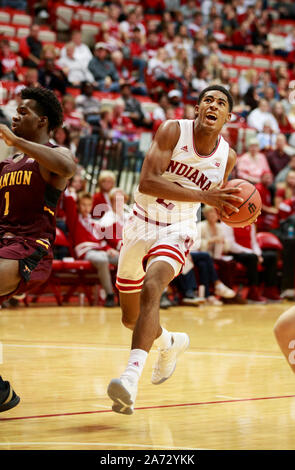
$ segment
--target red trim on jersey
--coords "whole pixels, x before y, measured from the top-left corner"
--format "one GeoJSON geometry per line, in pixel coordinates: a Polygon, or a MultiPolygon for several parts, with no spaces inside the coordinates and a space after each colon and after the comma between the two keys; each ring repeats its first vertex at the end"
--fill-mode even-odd
{"type": "Polygon", "coordinates": [[[142,215],[137,212],[138,211],[133,210],[133,214],[140,219],[148,223],[155,224],[153,225],[165,227],[172,225],[169,223],[165,223],[153,220],[148,217],[142,215]]]}
{"type": "Polygon", "coordinates": [[[192,132],[193,148],[198,157],[203,158],[208,158],[213,156],[217,150],[219,146],[221,139],[221,135],[219,135],[219,139],[216,147],[210,155],[200,155],[197,151],[195,146],[194,131],[194,120],[192,123],[192,132]]]}
{"type": "Polygon", "coordinates": [[[149,250],[148,254],[153,254],[156,250],[161,249],[174,251],[175,253],[179,255],[183,262],[184,264],[185,260],[184,257],[180,250],[171,245],[166,245],[162,244],[164,245],[158,245],[150,250],[149,250]]]}
{"type": "Polygon", "coordinates": [[[163,251],[158,251],[160,252],[145,255],[145,256],[142,261],[142,264],[145,271],[146,269],[146,264],[149,258],[154,255],[159,256],[161,255],[169,257],[175,260],[181,264],[181,265],[185,264],[177,256],[171,253],[163,251]]]}
{"type": "Polygon", "coordinates": [[[119,283],[128,284],[139,284],[143,282],[144,278],[144,275],[141,279],[137,280],[131,280],[118,277],[117,277],[116,281],[119,283]]]}

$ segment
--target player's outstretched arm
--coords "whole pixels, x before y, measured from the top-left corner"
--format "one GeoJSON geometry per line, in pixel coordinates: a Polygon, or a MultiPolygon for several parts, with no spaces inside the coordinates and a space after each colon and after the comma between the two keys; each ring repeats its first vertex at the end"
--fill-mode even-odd
{"type": "Polygon", "coordinates": [[[0,124],[0,138],[2,138],[8,146],[13,146],[17,148],[27,155],[35,159],[36,161],[50,172],[54,173],[64,178],[69,178],[73,176],[76,169],[76,165],[72,154],[69,149],[62,147],[52,148],[48,146],[41,144],[29,141],[15,135],[6,125],[0,124]]]}
{"type": "Polygon", "coordinates": [[[179,139],[180,133],[180,129],[178,121],[168,120],[160,126],[146,155],[142,168],[139,185],[139,191],[146,194],[170,201],[191,202],[199,202],[213,206],[219,209],[220,213],[226,216],[225,207],[235,211],[239,210],[231,203],[238,202],[244,201],[236,195],[240,192],[239,188],[215,189],[207,191],[197,190],[193,191],[175,184],[167,180],[162,176],[170,163],[173,151],[179,139]]]}

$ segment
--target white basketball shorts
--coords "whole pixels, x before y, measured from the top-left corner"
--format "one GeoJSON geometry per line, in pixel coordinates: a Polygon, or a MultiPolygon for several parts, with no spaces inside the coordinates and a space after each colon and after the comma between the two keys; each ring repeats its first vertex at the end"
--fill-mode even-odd
{"type": "Polygon", "coordinates": [[[196,223],[193,219],[182,222],[168,225],[159,223],[157,225],[141,220],[133,214],[124,227],[123,236],[123,243],[120,252],[117,275],[116,286],[120,292],[129,293],[141,292],[147,267],[156,260],[162,260],[167,262],[173,267],[175,274],[175,278],[181,272],[185,263],[185,259],[193,245],[196,246],[196,241],[199,237],[196,223]],[[150,257],[153,257],[151,263],[149,264],[150,257]]]}

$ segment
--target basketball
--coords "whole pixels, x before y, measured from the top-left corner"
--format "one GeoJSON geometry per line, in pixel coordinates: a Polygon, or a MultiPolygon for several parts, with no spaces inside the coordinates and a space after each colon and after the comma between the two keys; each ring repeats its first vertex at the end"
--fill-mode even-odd
{"type": "Polygon", "coordinates": [[[260,212],[262,205],[261,197],[259,192],[253,184],[245,180],[239,179],[234,179],[227,182],[225,186],[227,188],[237,187],[241,188],[241,192],[236,194],[238,196],[242,198],[244,202],[236,204],[237,203],[231,203],[240,209],[238,213],[234,212],[229,209],[225,209],[230,218],[220,217],[223,222],[232,227],[243,227],[249,225],[254,222],[257,218],[260,212]]]}

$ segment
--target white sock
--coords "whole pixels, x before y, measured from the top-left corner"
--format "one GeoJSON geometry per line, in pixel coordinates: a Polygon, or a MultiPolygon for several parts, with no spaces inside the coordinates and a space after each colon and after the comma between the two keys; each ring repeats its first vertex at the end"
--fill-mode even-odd
{"type": "Polygon", "coordinates": [[[127,378],[132,380],[133,381],[138,381],[142,373],[148,354],[147,352],[141,349],[134,349],[130,351],[130,354],[127,367],[121,376],[127,376],[127,378]]]}
{"type": "Polygon", "coordinates": [[[171,333],[166,330],[166,329],[162,327],[162,334],[154,341],[154,345],[159,349],[165,349],[169,348],[172,344],[172,337],[171,333]]]}

